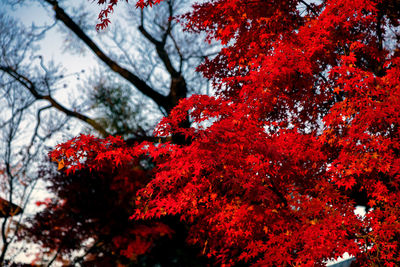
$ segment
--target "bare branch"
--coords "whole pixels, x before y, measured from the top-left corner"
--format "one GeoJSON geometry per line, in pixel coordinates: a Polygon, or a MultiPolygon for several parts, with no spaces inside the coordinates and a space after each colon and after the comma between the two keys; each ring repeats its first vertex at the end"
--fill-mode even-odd
{"type": "Polygon", "coordinates": [[[3,66],[0,65],[0,70],[5,72],[11,76],[23,86],[38,100],[47,100],[52,106],[65,114],[65,115],[76,118],[90,125],[95,129],[104,136],[106,136],[110,134],[99,124],[94,120],[85,115],[67,108],[54,99],[51,95],[43,95],[38,92],[34,83],[26,77],[20,74],[16,71],[9,67],[3,66]]]}
{"type": "Polygon", "coordinates": [[[298,1],[305,5],[307,9],[311,11],[315,16],[318,16],[318,14],[311,5],[304,1],[305,0],[302,0],[298,1]]]}
{"type": "MultiPolygon", "coordinates": [[[[157,40],[145,29],[144,24],[144,18],[143,20],[144,15],[142,11],[141,14],[141,24],[138,28],[139,30],[147,40],[151,42],[155,47],[158,55],[165,67],[168,72],[172,77],[177,78],[182,74],[174,68],[166,50],[165,51],[165,46],[167,38],[169,35],[171,31],[171,20],[168,21],[168,25],[167,28],[163,34],[162,40],[160,41],[157,40]]],[[[173,5],[169,4],[169,16],[171,17],[173,14],[172,6],[173,5]]]]}
{"type": "Polygon", "coordinates": [[[141,92],[145,95],[152,99],[156,104],[165,108],[167,105],[167,98],[153,89],[137,76],[128,70],[122,67],[106,55],[93,41],[83,31],[71,18],[58,4],[58,1],[54,0],[44,0],[51,5],[56,14],[56,19],[61,21],[73,32],[94,52],[96,56],[114,71],[124,78],[132,84],[141,92]]]}

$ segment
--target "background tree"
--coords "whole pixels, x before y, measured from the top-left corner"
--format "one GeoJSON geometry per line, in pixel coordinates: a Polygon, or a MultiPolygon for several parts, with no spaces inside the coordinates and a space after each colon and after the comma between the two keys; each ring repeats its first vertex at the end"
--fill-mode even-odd
{"type": "MultiPolygon", "coordinates": [[[[155,164],[154,177],[139,193],[133,219],[152,219],[167,215],[177,215],[190,225],[189,242],[202,246],[205,254],[222,264],[233,265],[243,262],[260,266],[324,266],[327,260],[339,257],[346,251],[357,257],[354,264],[396,266],[400,264],[399,223],[399,121],[399,40],[400,11],[398,1],[320,1],[313,3],[302,1],[251,1],[221,0],[201,2],[186,18],[189,29],[207,33],[208,38],[220,40],[225,46],[215,58],[205,62],[201,67],[205,76],[213,79],[217,88],[216,97],[196,95],[181,101],[158,127],[159,137],[184,136],[189,142],[157,144],[147,142],[131,147],[110,139],[98,140],[85,136],[78,137],[57,147],[51,154],[66,165],[66,173],[78,172],[82,168],[101,169],[103,164],[121,165],[149,154],[155,164]],[[367,205],[366,216],[354,215],[355,204],[367,205]],[[193,122],[192,127],[181,127],[189,113],[193,122]],[[88,151],[97,155],[87,159],[81,154],[88,151]]],[[[138,6],[151,5],[158,1],[138,1],[138,6]]],[[[117,1],[109,1],[112,9],[117,1]]],[[[108,23],[103,15],[103,25],[108,23]]]]}
{"type": "Polygon", "coordinates": [[[32,95],[22,87],[21,83],[27,85],[28,81],[24,79],[25,77],[14,72],[8,75],[9,66],[15,66],[22,74],[26,70],[24,64],[31,57],[31,66],[37,71],[34,78],[36,83],[57,87],[57,82],[63,80],[52,66],[46,67],[43,63],[43,59],[33,55],[37,43],[51,26],[40,28],[33,27],[25,30],[14,20],[2,13],[0,17],[0,44],[1,72],[0,77],[1,103],[2,111],[0,121],[1,137],[0,142],[1,194],[2,200],[1,245],[0,264],[4,265],[6,261],[10,261],[23,252],[23,247],[15,245],[17,233],[21,228],[23,215],[31,212],[27,205],[34,190],[36,190],[38,181],[35,168],[41,159],[41,152],[49,145],[46,141],[66,125],[66,118],[55,114],[48,113],[50,106],[37,103],[32,95]],[[19,208],[10,210],[9,205],[5,203],[17,204],[19,208]],[[43,126],[43,120],[50,121],[43,126]],[[32,120],[37,123],[27,123],[32,120]],[[11,29],[9,25],[15,25],[11,29]]]}

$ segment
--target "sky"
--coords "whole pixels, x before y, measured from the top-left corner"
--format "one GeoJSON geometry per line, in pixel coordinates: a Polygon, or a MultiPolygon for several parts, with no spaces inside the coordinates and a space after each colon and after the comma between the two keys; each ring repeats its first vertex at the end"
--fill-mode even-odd
{"type": "MultiPolygon", "coordinates": [[[[70,53],[59,53],[64,50],[65,50],[63,46],[63,36],[57,26],[54,28],[48,32],[43,40],[42,39],[41,53],[46,60],[54,60],[62,63],[71,72],[83,69],[88,69],[95,64],[94,57],[88,53],[83,57],[80,55],[74,55],[70,53]]],[[[12,9],[4,3],[9,0],[0,0],[0,8],[6,11],[7,14],[17,19],[27,26],[34,24],[38,26],[45,24],[51,24],[53,14],[48,11],[35,1],[30,1],[25,5],[18,5],[12,9]]],[[[90,4],[92,1],[88,1],[88,7],[92,7],[90,11],[96,12],[99,8],[94,4],[90,4]]],[[[82,2],[82,0],[69,0],[73,4],[82,2]]]]}
{"type": "MultiPolygon", "coordinates": [[[[67,100],[71,103],[74,101],[79,102],[83,91],[87,86],[85,83],[90,80],[94,72],[98,70],[99,66],[99,62],[95,55],[81,43],[82,53],[77,53],[76,50],[68,48],[66,44],[71,43],[76,44],[77,39],[73,38],[73,33],[65,34],[62,28],[63,24],[59,21],[56,26],[48,31],[40,42],[40,47],[37,54],[42,56],[45,64],[53,62],[57,65],[62,65],[64,78],[58,87],[60,87],[53,96],[56,100],[65,105],[67,100]]],[[[27,27],[33,25],[37,26],[50,25],[53,23],[54,12],[48,4],[44,3],[40,4],[41,0],[25,0],[22,5],[16,5],[12,7],[6,3],[13,0],[0,0],[0,9],[8,15],[23,23],[27,27]]],[[[98,21],[96,19],[101,7],[94,2],[89,0],[72,0],[62,1],[58,1],[64,4],[63,8],[78,7],[83,6],[93,18],[92,27],[92,32],[95,32],[95,25],[98,21]],[[66,2],[70,6],[64,6],[66,2]]],[[[82,132],[83,123],[77,120],[73,120],[74,124],[73,135],[76,135],[82,132]]],[[[120,4],[116,9],[115,14],[111,14],[116,21],[118,14],[123,10],[125,2],[120,4]]],[[[112,29],[115,25],[111,23],[108,29],[112,29]]],[[[53,142],[52,146],[60,142],[60,140],[53,142]]],[[[100,33],[94,33],[94,36],[100,33]]]]}

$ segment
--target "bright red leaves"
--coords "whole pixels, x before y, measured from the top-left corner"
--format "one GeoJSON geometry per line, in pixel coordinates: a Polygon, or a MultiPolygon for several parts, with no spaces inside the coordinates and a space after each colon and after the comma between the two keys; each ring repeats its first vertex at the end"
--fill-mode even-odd
{"type": "Polygon", "coordinates": [[[122,140],[111,138],[102,140],[84,135],[59,146],[51,155],[58,160],[64,160],[67,172],[81,168],[97,168],[103,164],[118,166],[142,156],[150,157],[155,164],[154,175],[145,188],[139,191],[136,211],[132,218],[157,218],[166,214],[177,214],[191,226],[189,242],[201,245],[204,253],[227,265],[242,261],[264,266],[305,266],[324,265],[325,261],[348,252],[356,256],[359,264],[376,264],[395,266],[400,264],[399,224],[400,138],[400,80],[399,39],[390,34],[398,32],[400,12],[396,1],[340,0],[317,1],[313,5],[303,1],[262,1],[220,0],[196,5],[192,13],[185,16],[189,30],[205,32],[209,39],[218,39],[224,46],[219,55],[206,61],[199,69],[214,82],[217,92],[216,97],[193,96],[181,102],[158,127],[157,133],[162,136],[183,135],[189,140],[186,145],[141,143],[134,147],[127,147],[122,140]],[[354,204],[367,205],[368,211],[364,218],[354,215],[354,204]],[[189,129],[180,125],[189,113],[193,125],[189,129]]]}

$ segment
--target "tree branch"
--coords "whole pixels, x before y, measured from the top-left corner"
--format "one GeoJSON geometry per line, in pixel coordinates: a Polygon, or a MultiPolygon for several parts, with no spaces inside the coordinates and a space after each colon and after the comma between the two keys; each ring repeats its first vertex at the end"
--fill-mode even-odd
{"type": "Polygon", "coordinates": [[[7,221],[8,223],[8,217],[5,217],[1,227],[1,233],[3,244],[3,245],[0,257],[0,264],[3,264],[5,259],[5,255],[7,251],[8,247],[10,243],[7,241],[6,230],[5,232],[7,221]]]}
{"type": "Polygon", "coordinates": [[[102,241],[103,240],[99,239],[93,245],[89,247],[85,253],[81,256],[77,256],[73,261],[73,264],[71,265],[75,266],[77,264],[82,262],[83,259],[93,251],[97,249],[102,246],[102,241]]]}
{"type": "Polygon", "coordinates": [[[65,107],[57,101],[50,95],[43,95],[38,92],[34,83],[26,77],[20,74],[16,71],[9,67],[3,66],[0,65],[0,69],[11,76],[23,86],[38,100],[47,100],[51,105],[53,107],[64,113],[65,115],[76,118],[88,124],[98,131],[104,137],[110,134],[99,124],[94,120],[85,115],[69,109],[65,107]]]}
{"type": "Polygon", "coordinates": [[[54,0],[44,0],[52,6],[58,20],[62,21],[66,27],[67,27],[79,37],[95,54],[95,55],[115,72],[124,78],[137,88],[142,93],[152,99],[156,104],[165,108],[167,100],[167,98],[153,89],[137,76],[128,70],[122,67],[106,55],[82,30],[71,18],[58,4],[58,1],[54,0]]]}
{"type": "MultiPolygon", "coordinates": [[[[174,67],[170,59],[166,50],[165,51],[165,46],[167,38],[171,31],[171,20],[168,21],[168,24],[167,28],[164,33],[162,39],[162,41],[159,41],[152,36],[144,27],[144,21],[143,16],[144,18],[143,10],[141,13],[141,24],[138,28],[145,38],[149,41],[155,46],[157,53],[159,57],[163,63],[166,69],[171,75],[172,77],[177,78],[181,75],[174,67]]],[[[170,17],[174,14],[171,12],[173,12],[171,4],[169,4],[169,15],[170,17]]]]}
{"type": "Polygon", "coordinates": [[[312,8],[310,4],[309,4],[303,0],[298,1],[305,5],[307,9],[311,11],[315,16],[318,16],[318,13],[312,8]]]}

